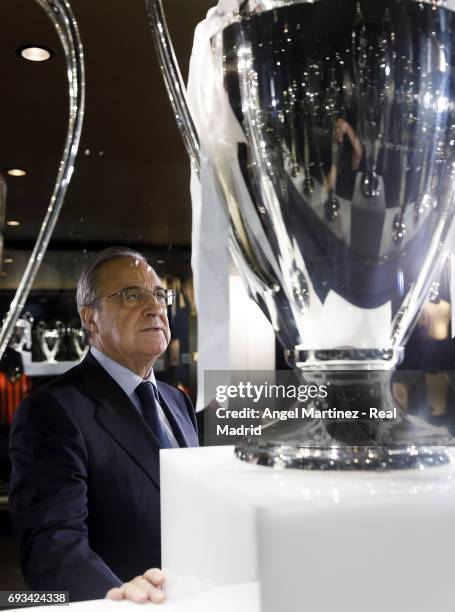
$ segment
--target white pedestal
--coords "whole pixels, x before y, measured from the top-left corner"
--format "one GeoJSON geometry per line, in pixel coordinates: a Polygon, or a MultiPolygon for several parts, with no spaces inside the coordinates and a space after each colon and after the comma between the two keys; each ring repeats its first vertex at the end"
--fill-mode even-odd
{"type": "MultiPolygon", "coordinates": [[[[141,612],[145,610],[149,612],[153,610],[163,612],[257,612],[259,608],[259,598],[257,583],[234,585],[222,587],[217,587],[186,598],[182,600],[172,602],[166,601],[158,607],[151,603],[143,604],[137,604],[126,600],[116,601],[104,599],[71,603],[67,606],[71,612],[141,612]]],[[[55,605],[51,606],[39,606],[39,612],[55,612],[55,605]]],[[[14,612],[30,612],[30,607],[26,608],[14,608],[14,612]]]]}
{"type": "Polygon", "coordinates": [[[27,376],[55,376],[63,374],[71,368],[79,364],[81,360],[69,361],[61,361],[52,363],[44,361],[42,362],[33,362],[31,358],[31,351],[22,351],[21,354],[23,363],[24,371],[27,376]]]}
{"type": "Polygon", "coordinates": [[[453,465],[434,468],[423,471],[411,470],[382,473],[327,473],[266,468],[245,463],[235,458],[232,447],[209,447],[196,449],[174,449],[161,451],[162,534],[163,566],[167,574],[168,596],[170,603],[224,585],[260,582],[262,612],[365,612],[453,612],[455,608],[455,583],[453,576],[455,549],[455,469],[453,465]]]}

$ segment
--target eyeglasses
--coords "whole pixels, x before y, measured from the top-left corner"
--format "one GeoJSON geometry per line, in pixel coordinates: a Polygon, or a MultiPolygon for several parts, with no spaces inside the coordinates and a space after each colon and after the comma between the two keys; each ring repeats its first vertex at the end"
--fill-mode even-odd
{"type": "Polygon", "coordinates": [[[162,288],[157,288],[152,290],[136,287],[129,287],[94,301],[88,306],[93,306],[102,301],[118,295],[121,296],[124,305],[128,307],[142,306],[146,303],[150,296],[153,296],[157,303],[167,306],[172,305],[175,299],[175,291],[162,288]]]}

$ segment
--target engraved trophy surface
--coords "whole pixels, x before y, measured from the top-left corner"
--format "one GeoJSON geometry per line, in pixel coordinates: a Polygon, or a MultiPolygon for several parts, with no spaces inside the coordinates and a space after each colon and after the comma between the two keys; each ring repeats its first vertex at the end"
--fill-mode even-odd
{"type": "MultiPolygon", "coordinates": [[[[400,362],[408,336],[453,243],[455,156],[455,14],[450,4],[411,0],[315,0],[259,0],[239,3],[236,8],[224,13],[219,9],[219,28],[211,40],[219,118],[210,140],[211,157],[218,187],[230,220],[233,253],[250,293],[271,321],[290,363],[301,373],[302,380],[331,381],[335,394],[350,406],[367,401],[372,386],[378,390],[383,408],[395,406],[387,376],[400,362]]],[[[260,438],[244,440],[235,450],[240,458],[262,464],[313,469],[370,469],[437,465],[449,461],[452,438],[436,432],[423,432],[402,413],[393,425],[385,426],[383,421],[358,423],[347,433],[317,420],[289,430],[279,423],[260,438]]],[[[162,23],[161,2],[147,2],[168,87],[190,155],[192,126],[179,111],[179,85],[169,81],[175,71],[162,23]]]]}

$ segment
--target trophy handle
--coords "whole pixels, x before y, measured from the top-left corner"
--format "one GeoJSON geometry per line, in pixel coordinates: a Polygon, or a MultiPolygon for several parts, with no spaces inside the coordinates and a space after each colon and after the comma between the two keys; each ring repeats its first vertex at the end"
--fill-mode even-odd
{"type": "Polygon", "coordinates": [[[67,0],[35,0],[46,13],[52,22],[59,37],[64,52],[67,68],[69,92],[69,115],[68,126],[64,149],[51,199],[32,253],[10,306],[0,333],[0,357],[3,355],[16,323],[24,307],[27,298],[47,248],[48,244],[59,215],[74,168],[74,164],[79,144],[84,111],[85,91],[83,52],[77,23],[67,0]]]}
{"type": "Polygon", "coordinates": [[[147,14],[159,60],[160,68],[173,109],[176,120],[193,167],[198,176],[200,175],[200,146],[197,131],[188,105],[186,89],[176,57],[164,14],[161,0],[145,0],[147,14]]]}

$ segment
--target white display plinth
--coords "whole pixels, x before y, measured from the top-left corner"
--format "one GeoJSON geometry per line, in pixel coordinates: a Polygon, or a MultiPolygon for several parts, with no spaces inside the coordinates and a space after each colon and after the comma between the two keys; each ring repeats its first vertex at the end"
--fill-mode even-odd
{"type": "Polygon", "coordinates": [[[385,612],[453,612],[455,608],[455,582],[453,578],[453,562],[455,551],[455,467],[451,465],[423,470],[409,470],[386,472],[326,472],[272,469],[242,462],[233,455],[233,446],[161,450],[162,550],[163,568],[167,575],[167,593],[169,602],[181,600],[223,585],[260,582],[262,612],[385,612]]]}
{"type": "MultiPolygon", "coordinates": [[[[166,601],[157,607],[150,602],[143,604],[137,604],[126,600],[116,601],[105,599],[71,603],[64,610],[68,609],[72,612],[140,612],[144,610],[154,610],[162,612],[257,612],[259,608],[259,597],[257,583],[233,585],[211,589],[175,602],[166,601]]],[[[55,612],[56,606],[39,606],[39,612],[55,612]]],[[[30,612],[30,607],[26,608],[12,608],[16,612],[30,612]]]]}

